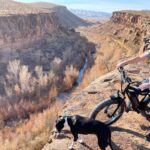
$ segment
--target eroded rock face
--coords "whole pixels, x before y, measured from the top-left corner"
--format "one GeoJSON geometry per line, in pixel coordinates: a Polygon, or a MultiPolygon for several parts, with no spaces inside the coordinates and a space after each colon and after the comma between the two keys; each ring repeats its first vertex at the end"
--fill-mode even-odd
{"type": "Polygon", "coordinates": [[[43,13],[39,14],[35,14],[21,15],[5,16],[1,16],[0,19],[0,48],[7,48],[5,47],[14,48],[18,48],[27,47],[30,45],[31,45],[37,41],[41,40],[46,33],[53,32],[53,31],[58,29],[58,20],[54,13],[43,13]]]}
{"type": "Polygon", "coordinates": [[[138,44],[143,43],[143,38],[148,35],[150,35],[150,12],[142,11],[119,11],[117,12],[113,12],[113,14],[111,18],[111,22],[113,22],[115,24],[119,24],[124,26],[124,28],[130,29],[129,33],[130,35],[134,35],[134,40],[132,42],[136,45],[140,45],[138,44]]]}
{"type": "Polygon", "coordinates": [[[115,23],[124,24],[128,26],[133,26],[137,25],[140,21],[141,20],[140,15],[134,15],[129,13],[123,12],[113,12],[113,14],[111,20],[115,23]]]}
{"type": "Polygon", "coordinates": [[[140,11],[142,12],[136,11],[138,12],[134,11],[115,11],[117,12],[113,12],[113,14],[111,18],[111,22],[112,21],[115,23],[121,24],[125,25],[129,27],[137,27],[137,26],[142,28],[143,26],[144,28],[144,24],[148,25],[150,23],[148,23],[150,20],[150,13],[148,12],[140,11]]]}

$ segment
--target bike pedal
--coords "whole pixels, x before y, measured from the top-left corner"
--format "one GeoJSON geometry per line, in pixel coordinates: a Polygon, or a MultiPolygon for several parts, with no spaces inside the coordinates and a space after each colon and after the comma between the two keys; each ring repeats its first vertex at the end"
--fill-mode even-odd
{"type": "Polygon", "coordinates": [[[126,110],[127,114],[129,111],[133,111],[133,109],[132,108],[127,107],[126,110]]]}

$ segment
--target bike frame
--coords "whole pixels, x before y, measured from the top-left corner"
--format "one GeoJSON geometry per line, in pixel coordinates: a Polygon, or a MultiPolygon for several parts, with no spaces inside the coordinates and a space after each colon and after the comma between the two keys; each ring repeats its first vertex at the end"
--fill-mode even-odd
{"type": "Polygon", "coordinates": [[[132,109],[138,113],[139,113],[143,110],[144,110],[146,103],[145,105],[145,101],[146,97],[148,97],[150,93],[146,90],[142,92],[137,86],[131,86],[134,84],[138,84],[141,82],[132,82],[131,78],[129,78],[126,74],[124,69],[122,68],[121,67],[119,71],[121,75],[121,90],[117,92],[119,93],[121,93],[117,95],[119,96],[120,94],[123,96],[120,96],[124,105],[124,107],[127,113],[129,109],[128,109],[130,104],[128,104],[128,107],[125,100],[127,95],[127,98],[128,96],[129,101],[132,105],[132,109]],[[128,83],[126,87],[123,90],[123,87],[124,83],[128,83]],[[140,100],[139,98],[140,94],[142,96],[143,96],[140,100]]]}

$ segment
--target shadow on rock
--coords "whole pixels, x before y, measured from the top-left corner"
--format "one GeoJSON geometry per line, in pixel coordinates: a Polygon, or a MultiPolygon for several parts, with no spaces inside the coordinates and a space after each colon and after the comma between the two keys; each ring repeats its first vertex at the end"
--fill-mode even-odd
{"type": "Polygon", "coordinates": [[[132,130],[119,127],[111,127],[111,130],[114,131],[125,132],[136,136],[143,139],[144,137],[145,139],[145,136],[137,132],[133,131],[132,130]]]}
{"type": "Polygon", "coordinates": [[[68,138],[66,139],[70,139],[72,138],[67,135],[62,133],[63,134],[61,134],[56,138],[60,140],[61,139],[68,138]]]}
{"type": "Polygon", "coordinates": [[[83,143],[81,144],[89,150],[95,150],[93,149],[88,145],[85,143],[83,143]]]}
{"type": "Polygon", "coordinates": [[[113,142],[112,141],[112,146],[114,149],[115,150],[123,150],[113,142]]]}
{"type": "Polygon", "coordinates": [[[134,148],[132,149],[139,150],[148,150],[150,149],[146,147],[143,145],[139,144],[135,144],[131,146],[134,148]]]}

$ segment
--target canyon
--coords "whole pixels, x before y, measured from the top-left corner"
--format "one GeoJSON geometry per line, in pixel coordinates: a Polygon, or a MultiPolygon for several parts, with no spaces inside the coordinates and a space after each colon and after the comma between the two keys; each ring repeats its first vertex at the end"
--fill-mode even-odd
{"type": "MultiPolygon", "coordinates": [[[[41,149],[46,150],[59,149],[66,150],[71,138],[70,133],[67,133],[68,138],[55,139],[51,133],[55,119],[65,111],[70,115],[75,114],[81,114],[85,116],[89,116],[90,112],[99,101],[105,99],[119,88],[119,77],[116,69],[116,65],[119,61],[143,52],[143,38],[150,35],[150,12],[140,11],[119,11],[113,12],[112,17],[106,22],[102,22],[92,23],[82,19],[69,12],[66,7],[49,3],[32,3],[26,4],[8,0],[0,0],[0,129],[0,149],[13,150],[41,149]],[[67,92],[72,89],[70,93],[60,102],[57,96],[60,92],[67,92]],[[71,89],[75,84],[79,85],[75,88],[71,89]],[[92,91],[97,94],[91,95],[92,91]],[[50,133],[49,141],[47,141],[50,133]]],[[[126,115],[114,125],[119,127],[114,128],[113,135],[113,139],[116,148],[133,150],[136,149],[149,149],[149,143],[144,140],[144,135],[149,127],[149,122],[137,114],[133,112],[126,115]],[[146,128],[142,129],[143,125],[146,128]]],[[[126,68],[132,78],[139,80],[150,75],[150,68],[149,64],[135,64],[126,68]]],[[[94,150],[98,149],[95,137],[91,136],[84,136],[87,145],[76,145],[77,149],[85,150],[94,148],[94,150]]]]}
{"type": "MultiPolygon", "coordinates": [[[[7,1],[1,0],[0,23],[0,64],[1,86],[1,94],[5,95],[4,88],[4,83],[7,79],[5,78],[8,71],[7,65],[14,60],[19,60],[22,65],[28,66],[30,72],[34,72],[34,68],[37,66],[42,66],[43,70],[45,73],[51,70],[58,75],[58,80],[62,81],[65,75],[64,70],[65,72],[66,67],[71,65],[78,70],[80,70],[84,63],[86,57],[90,57],[90,51],[94,51],[95,47],[93,43],[88,42],[88,40],[80,35],[80,33],[75,32],[72,28],[76,26],[83,25],[88,25],[88,23],[72,14],[64,7],[50,4],[45,8],[40,8],[38,4],[25,4],[17,2],[11,1],[7,1]],[[58,59],[58,64],[54,61],[58,59]],[[70,19],[66,19],[67,15],[70,19]],[[75,57],[77,59],[71,59],[75,57]],[[57,68],[53,66],[57,66],[57,68]]],[[[74,82],[74,78],[72,82],[74,82]]]]}

